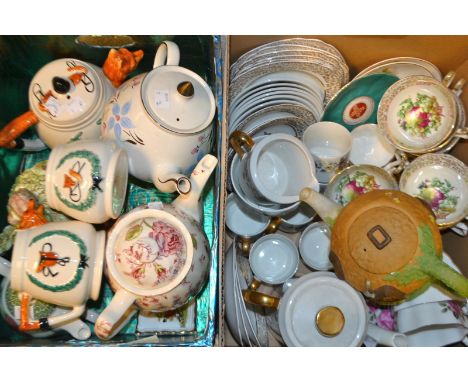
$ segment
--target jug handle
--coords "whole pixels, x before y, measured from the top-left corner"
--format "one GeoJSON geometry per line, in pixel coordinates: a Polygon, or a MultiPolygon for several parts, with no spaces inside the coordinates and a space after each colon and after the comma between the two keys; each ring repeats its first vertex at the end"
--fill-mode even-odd
{"type": "Polygon", "coordinates": [[[136,299],[135,295],[123,289],[119,289],[116,293],[109,304],[99,316],[96,321],[94,329],[95,329],[95,334],[100,338],[104,340],[110,339],[126,324],[136,311],[136,309],[133,305],[136,299]]]}
{"type": "Polygon", "coordinates": [[[18,137],[30,127],[38,123],[39,121],[38,117],[31,111],[28,111],[17,117],[11,121],[5,126],[0,131],[0,147],[9,148],[11,149],[20,146],[16,140],[18,137]]]}
{"type": "Polygon", "coordinates": [[[48,318],[42,318],[37,321],[29,321],[29,304],[31,296],[27,293],[23,292],[21,295],[20,316],[20,320],[19,331],[29,331],[41,329],[47,330],[54,326],[78,318],[83,314],[85,310],[85,305],[74,307],[68,312],[61,315],[48,318]]]}
{"type": "Polygon", "coordinates": [[[166,65],[171,65],[178,66],[180,59],[180,52],[178,46],[173,42],[167,41],[162,42],[157,51],[155,57],[153,68],[155,68],[166,65]]]}

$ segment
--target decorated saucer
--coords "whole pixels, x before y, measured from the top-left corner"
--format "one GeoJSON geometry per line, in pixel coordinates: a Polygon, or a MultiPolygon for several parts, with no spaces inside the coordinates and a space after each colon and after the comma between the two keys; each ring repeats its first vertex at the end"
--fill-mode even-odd
{"type": "Polygon", "coordinates": [[[434,151],[444,142],[451,138],[455,132],[457,113],[457,107],[454,94],[437,80],[424,76],[413,76],[400,80],[389,88],[382,98],[378,108],[378,125],[389,141],[396,147],[405,152],[419,154],[434,151]]]}
{"type": "Polygon", "coordinates": [[[440,70],[435,65],[428,61],[419,58],[409,57],[397,57],[384,60],[376,63],[368,67],[359,73],[353,80],[372,74],[381,73],[393,74],[401,79],[409,76],[420,75],[428,76],[442,82],[442,76],[440,70]]]}
{"type": "Polygon", "coordinates": [[[451,227],[463,219],[468,215],[468,168],[463,162],[448,154],[425,154],[414,160],[405,170],[401,176],[400,181],[400,190],[410,195],[421,198],[430,206],[436,217],[436,222],[440,228],[451,227]]]}
{"type": "Polygon", "coordinates": [[[389,189],[398,190],[398,185],[395,179],[386,171],[379,167],[371,165],[353,165],[336,174],[330,181],[325,190],[324,194],[331,200],[343,206],[344,206],[359,196],[374,190],[389,189]]]}
{"type": "Polygon", "coordinates": [[[321,120],[335,122],[344,126],[350,131],[359,125],[377,122],[377,108],[382,97],[389,87],[398,81],[398,77],[390,74],[373,74],[351,82],[345,86],[330,100],[326,106],[321,120]]]}

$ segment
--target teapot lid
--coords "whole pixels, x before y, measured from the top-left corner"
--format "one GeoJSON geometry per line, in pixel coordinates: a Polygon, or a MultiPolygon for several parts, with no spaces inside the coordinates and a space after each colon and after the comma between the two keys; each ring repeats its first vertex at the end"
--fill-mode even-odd
{"type": "Polygon", "coordinates": [[[167,129],[176,133],[185,134],[191,134],[196,133],[204,129],[212,122],[215,112],[215,102],[213,94],[207,83],[199,76],[195,73],[185,68],[173,65],[166,65],[155,68],[145,76],[141,87],[143,104],[147,112],[158,124],[167,129]]]}
{"type": "Polygon", "coordinates": [[[68,126],[84,122],[89,117],[94,115],[98,109],[103,96],[103,91],[100,77],[92,65],[77,59],[65,58],[53,61],[47,64],[36,73],[30,84],[29,91],[29,103],[32,110],[40,119],[51,125],[68,126]]]}
{"type": "Polygon", "coordinates": [[[367,307],[362,296],[347,283],[338,279],[332,272],[315,272],[301,277],[292,284],[281,299],[278,318],[282,336],[287,346],[358,346],[362,343],[367,327],[367,307]]]}

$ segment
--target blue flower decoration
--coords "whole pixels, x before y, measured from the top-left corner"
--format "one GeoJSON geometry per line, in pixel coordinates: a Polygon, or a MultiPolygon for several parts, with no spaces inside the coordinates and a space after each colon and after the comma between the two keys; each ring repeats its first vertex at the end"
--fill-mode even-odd
{"type": "Polygon", "coordinates": [[[118,103],[114,103],[112,107],[112,115],[109,119],[107,125],[109,129],[114,129],[115,136],[120,142],[121,138],[121,134],[122,128],[130,129],[134,127],[134,126],[130,118],[126,116],[129,112],[131,107],[131,101],[127,101],[121,108],[118,103]]]}

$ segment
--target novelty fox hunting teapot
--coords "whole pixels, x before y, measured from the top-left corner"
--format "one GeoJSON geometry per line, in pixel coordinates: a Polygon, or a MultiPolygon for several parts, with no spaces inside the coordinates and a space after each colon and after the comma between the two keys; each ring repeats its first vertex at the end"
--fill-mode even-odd
{"type": "Polygon", "coordinates": [[[128,153],[130,174],[141,180],[153,183],[160,191],[186,193],[190,192],[190,183],[188,176],[201,158],[210,151],[213,131],[213,120],[216,110],[214,97],[208,84],[197,74],[185,68],[178,66],[180,54],[178,46],[174,42],[166,41],[157,50],[153,70],[135,77],[122,84],[104,111],[102,129],[103,138],[116,140],[128,153]]]}
{"type": "Polygon", "coordinates": [[[375,190],[356,198],[344,207],[339,206],[322,195],[308,188],[301,190],[300,199],[310,205],[332,229],[331,246],[331,258],[336,274],[372,300],[381,305],[392,305],[412,297],[429,286],[431,282],[439,281],[464,298],[468,298],[468,279],[454,270],[442,261],[442,240],[432,212],[422,201],[399,191],[391,190],[375,190]]]}
{"type": "Polygon", "coordinates": [[[102,69],[93,64],[72,58],[65,58],[52,61],[41,68],[34,76],[30,84],[28,95],[30,110],[19,116],[6,125],[0,132],[0,147],[23,149],[29,151],[36,151],[45,148],[44,144],[51,148],[63,144],[81,139],[92,139],[99,138],[100,134],[102,114],[106,105],[120,83],[130,72],[134,70],[143,56],[143,51],[130,52],[123,48],[118,50],[111,49],[102,69]],[[26,129],[37,124],[37,130],[40,140],[26,140],[19,137],[26,129]]]}

